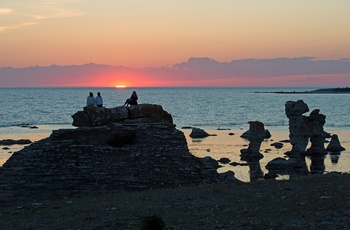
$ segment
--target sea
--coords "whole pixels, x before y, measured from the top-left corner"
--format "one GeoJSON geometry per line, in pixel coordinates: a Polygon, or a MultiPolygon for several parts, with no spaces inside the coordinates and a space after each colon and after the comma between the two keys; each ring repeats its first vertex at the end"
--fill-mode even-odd
{"type": "Polygon", "coordinates": [[[138,95],[140,104],[157,104],[172,115],[174,122],[178,127],[189,126],[207,129],[248,127],[248,121],[259,121],[264,123],[266,127],[288,128],[288,120],[285,114],[285,102],[290,101],[302,100],[309,106],[310,112],[315,109],[320,109],[320,113],[326,115],[326,121],[325,128],[346,130],[350,128],[350,94],[282,94],[270,93],[279,91],[294,92],[310,91],[317,88],[215,88],[208,87],[204,88],[0,88],[0,127],[20,126],[27,125],[33,126],[40,125],[72,125],[72,114],[84,108],[89,91],[95,94],[100,91],[106,108],[110,108],[123,105],[126,99],[131,95],[132,91],[136,91],[138,95]]]}
{"type": "MultiPolygon", "coordinates": [[[[260,162],[258,169],[266,173],[265,165],[271,160],[277,157],[284,157],[284,153],[292,148],[286,144],[282,149],[275,149],[270,146],[270,142],[289,138],[288,120],[285,114],[285,102],[303,100],[308,106],[310,111],[306,115],[315,109],[319,109],[322,114],[326,115],[325,131],[338,134],[342,145],[347,150],[340,154],[326,156],[324,160],[325,167],[321,167],[321,173],[334,171],[350,173],[350,94],[301,94],[297,93],[283,94],[274,92],[303,92],[318,89],[309,87],[292,88],[286,87],[261,88],[211,87],[174,87],[172,88],[0,88],[0,139],[19,139],[36,136],[35,140],[49,136],[53,129],[68,128],[75,128],[71,125],[73,120],[71,116],[77,112],[82,110],[86,103],[86,99],[91,91],[96,97],[97,91],[101,93],[105,107],[110,108],[124,105],[125,100],[129,97],[134,90],[138,93],[138,104],[154,104],[161,105],[165,111],[171,114],[176,127],[184,132],[191,153],[199,157],[210,156],[217,160],[221,158],[228,158],[233,162],[238,163],[236,167],[228,166],[222,167],[218,172],[233,171],[238,179],[245,181],[252,181],[252,169],[244,165],[239,156],[241,148],[246,148],[247,143],[238,136],[249,128],[249,121],[261,121],[272,135],[271,139],[262,143],[261,150],[265,152],[264,157],[260,162]],[[189,135],[188,127],[200,128],[217,135],[201,140],[192,140],[189,135]],[[228,132],[236,134],[229,137],[228,132]]],[[[20,150],[24,146],[12,146],[8,149],[1,146],[0,153],[0,166],[16,151],[20,150]]],[[[308,165],[312,164],[309,158],[308,165]]]]}

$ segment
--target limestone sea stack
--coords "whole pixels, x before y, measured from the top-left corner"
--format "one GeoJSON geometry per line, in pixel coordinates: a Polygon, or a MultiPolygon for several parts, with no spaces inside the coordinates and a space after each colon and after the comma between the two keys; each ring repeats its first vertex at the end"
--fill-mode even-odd
{"type": "Polygon", "coordinates": [[[221,174],[217,173],[218,163],[213,159],[207,159],[203,160],[190,154],[184,134],[175,128],[170,114],[165,111],[158,105],[140,105],[132,107],[100,108],[87,108],[73,115],[75,125],[80,127],[75,129],[62,129],[53,131],[50,137],[36,142],[13,154],[0,170],[0,203],[27,200],[34,202],[54,197],[70,196],[86,194],[104,194],[117,192],[122,190],[129,191],[194,185],[223,182],[228,180],[234,181],[233,173],[221,174]]]}

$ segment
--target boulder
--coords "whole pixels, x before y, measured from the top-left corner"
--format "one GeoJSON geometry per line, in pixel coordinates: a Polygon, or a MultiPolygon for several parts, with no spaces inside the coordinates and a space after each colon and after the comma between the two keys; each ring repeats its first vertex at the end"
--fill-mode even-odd
{"type": "Polygon", "coordinates": [[[341,146],[338,136],[339,135],[333,134],[331,138],[330,142],[327,147],[326,150],[330,152],[340,152],[345,150],[345,148],[341,146]]]}
{"type": "Polygon", "coordinates": [[[280,158],[276,158],[267,163],[268,164],[264,167],[270,171],[277,171],[288,172],[300,169],[301,168],[305,168],[305,160],[301,158],[294,158],[292,157],[288,159],[282,158],[278,157],[280,158]]]}
{"type": "Polygon", "coordinates": [[[189,136],[192,138],[204,138],[210,136],[207,132],[202,129],[198,128],[192,128],[192,130],[189,136]]]}
{"type": "Polygon", "coordinates": [[[224,158],[220,158],[219,161],[221,164],[226,164],[230,163],[231,160],[229,158],[223,157],[224,158]]]}
{"type": "Polygon", "coordinates": [[[0,145],[23,145],[30,144],[33,142],[28,139],[13,140],[11,139],[3,139],[5,140],[0,140],[0,145]]]}
{"type": "Polygon", "coordinates": [[[281,149],[283,147],[283,143],[277,142],[273,142],[275,143],[270,144],[270,146],[273,146],[277,149],[281,149]]]}

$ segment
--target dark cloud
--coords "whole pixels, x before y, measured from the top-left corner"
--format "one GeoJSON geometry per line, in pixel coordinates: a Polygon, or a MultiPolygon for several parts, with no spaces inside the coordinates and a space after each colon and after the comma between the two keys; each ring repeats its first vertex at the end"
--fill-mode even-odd
{"type": "Polygon", "coordinates": [[[285,76],[298,75],[321,74],[345,74],[350,73],[350,59],[330,60],[317,60],[312,57],[302,57],[298,58],[287,58],[265,59],[250,59],[234,60],[230,62],[218,62],[209,58],[191,58],[186,62],[180,63],[173,66],[175,70],[191,73],[191,75],[212,76],[225,77],[229,76],[240,77],[264,77],[285,76]]]}
{"type": "Polygon", "coordinates": [[[172,67],[150,68],[137,69],[120,66],[110,66],[106,65],[90,64],[70,66],[57,66],[57,65],[42,67],[38,66],[18,69],[9,67],[4,68],[0,68],[0,86],[61,86],[88,85],[93,85],[97,78],[102,80],[100,76],[113,76],[116,78],[122,78],[129,74],[137,76],[142,76],[145,82],[153,82],[171,86],[172,84],[181,82],[183,83],[190,82],[191,85],[196,84],[200,85],[210,81],[216,80],[222,82],[234,82],[229,84],[234,84],[236,79],[244,80],[249,85],[248,81],[254,84],[262,80],[271,78],[277,83],[282,84],[284,79],[289,82],[294,80],[298,81],[317,82],[322,75],[344,75],[342,82],[346,81],[346,74],[350,74],[350,59],[328,60],[318,60],[312,57],[286,58],[264,59],[252,59],[234,60],[230,62],[219,62],[213,59],[205,57],[201,58],[191,57],[188,61],[176,64],[172,67]],[[296,76],[309,75],[313,79],[301,79],[296,76]]]}

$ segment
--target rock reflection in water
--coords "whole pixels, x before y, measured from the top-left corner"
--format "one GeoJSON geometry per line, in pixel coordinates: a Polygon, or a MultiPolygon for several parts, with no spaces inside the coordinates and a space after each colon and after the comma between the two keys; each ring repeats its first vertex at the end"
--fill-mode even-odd
{"type": "Polygon", "coordinates": [[[330,153],[330,157],[332,164],[337,164],[339,160],[340,156],[340,152],[330,152],[329,155],[330,153]]]}
{"type": "Polygon", "coordinates": [[[242,156],[241,154],[241,161],[245,161],[247,162],[249,167],[249,171],[250,181],[256,181],[264,178],[264,174],[261,168],[260,161],[261,157],[256,157],[242,156]]]}
{"type": "Polygon", "coordinates": [[[325,166],[324,162],[325,158],[325,155],[313,155],[315,156],[310,156],[311,161],[310,168],[310,173],[313,174],[323,174],[325,171],[325,166]]]}

